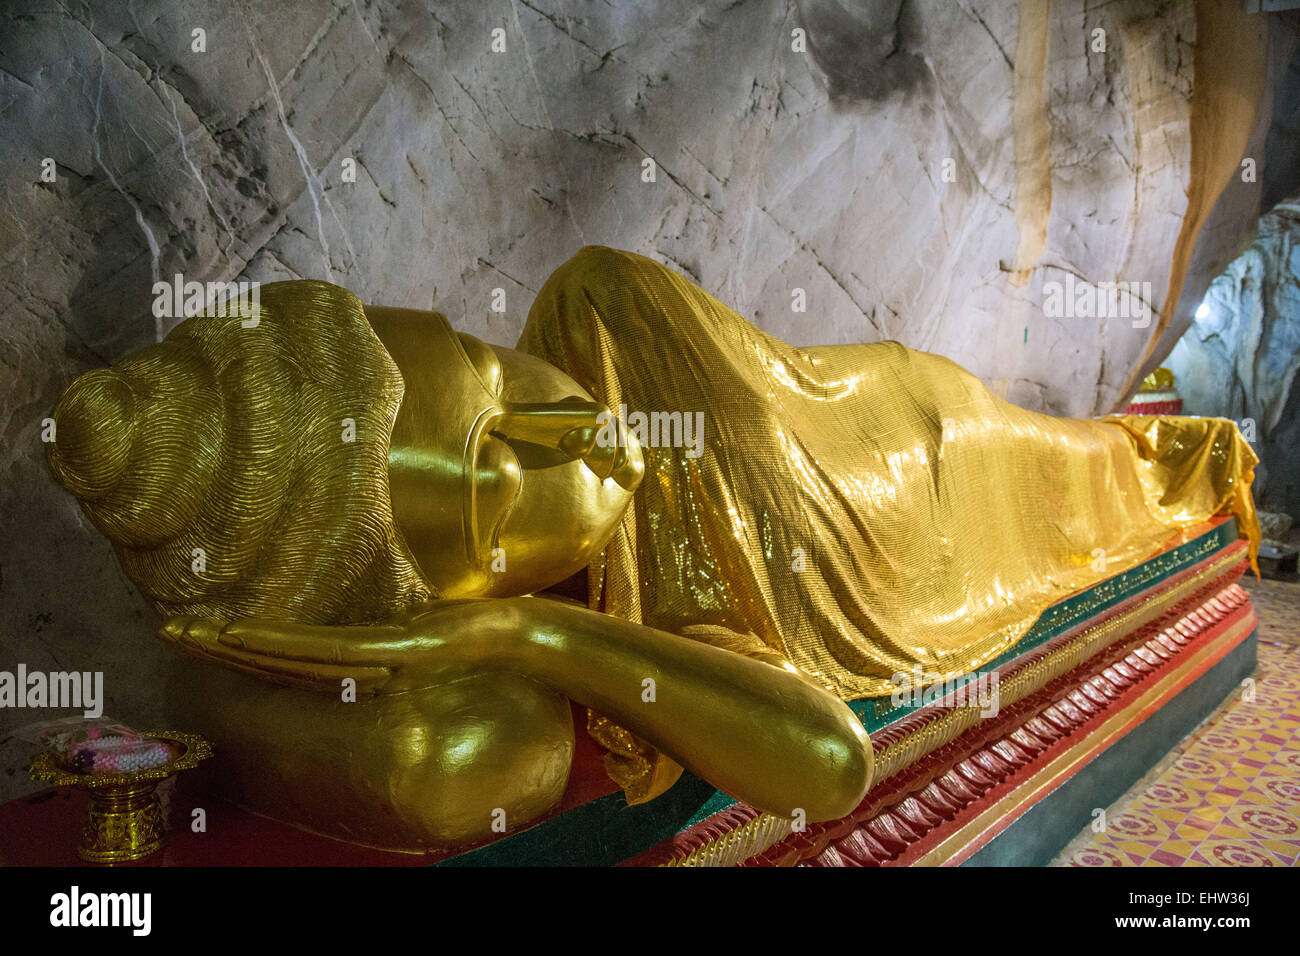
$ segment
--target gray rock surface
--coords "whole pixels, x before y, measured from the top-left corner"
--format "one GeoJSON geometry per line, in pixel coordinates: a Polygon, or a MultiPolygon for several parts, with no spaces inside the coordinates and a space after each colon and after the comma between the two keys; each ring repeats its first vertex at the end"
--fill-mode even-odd
{"type": "Polygon", "coordinates": [[[1254,488],[1258,507],[1300,517],[1300,391],[1295,384],[1300,365],[1300,201],[1299,197],[1282,202],[1260,221],[1257,238],[1212,283],[1204,301],[1204,309],[1172,351],[1165,364],[1174,372],[1186,414],[1223,416],[1237,420],[1261,459],[1254,488]]]}
{"type": "MultiPolygon", "coordinates": [[[[1066,280],[1149,282],[1157,308],[1167,291],[1193,173],[1189,97],[1196,85],[1197,12],[1191,0],[1054,0],[1044,21],[1025,20],[1015,0],[663,0],[647,2],[336,0],[102,3],[13,0],[0,11],[0,133],[4,214],[0,218],[0,420],[3,430],[0,668],[105,670],[110,714],[140,724],[159,720],[157,685],[164,663],[149,611],[44,464],[39,425],[71,378],[158,339],[173,323],[150,315],[152,282],[180,273],[193,281],[314,277],[332,280],[379,304],[439,308],[462,328],[495,343],[512,343],[545,276],[584,243],[642,251],[674,267],[774,334],[800,345],[893,339],[954,357],[1015,402],[1060,414],[1091,415],[1119,404],[1154,332],[1122,319],[1050,318],[1044,311],[1044,283],[1066,280]],[[41,181],[43,159],[57,163],[57,181],[41,181]],[[794,289],[806,291],[807,312],[792,312],[794,289]],[[489,308],[496,288],[506,292],[505,313],[489,308]]],[[[1202,230],[1167,338],[1172,345],[1211,277],[1236,254],[1257,217],[1260,185],[1233,177],[1202,230]]],[[[30,714],[0,711],[0,799],[25,787],[25,752],[9,733],[30,714]]],[[[1259,17],[1244,28],[1265,38],[1269,84],[1285,65],[1292,43],[1280,17],[1259,17]]],[[[1267,170],[1268,83],[1244,151],[1267,170]]]]}

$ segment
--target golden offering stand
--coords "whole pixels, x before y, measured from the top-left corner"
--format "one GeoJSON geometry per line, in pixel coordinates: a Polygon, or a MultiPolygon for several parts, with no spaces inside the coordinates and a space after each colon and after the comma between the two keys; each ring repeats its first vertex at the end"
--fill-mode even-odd
{"type": "Polygon", "coordinates": [[[34,758],[29,771],[33,778],[57,786],[74,786],[89,792],[90,803],[77,850],[80,858],[92,863],[113,864],[141,859],[161,849],[165,821],[156,791],[159,783],[181,771],[194,768],[213,753],[211,745],[198,735],[172,731],[141,734],[176,746],[177,756],[160,766],[122,773],[96,775],[67,770],[59,764],[57,754],[44,750],[34,758]]]}

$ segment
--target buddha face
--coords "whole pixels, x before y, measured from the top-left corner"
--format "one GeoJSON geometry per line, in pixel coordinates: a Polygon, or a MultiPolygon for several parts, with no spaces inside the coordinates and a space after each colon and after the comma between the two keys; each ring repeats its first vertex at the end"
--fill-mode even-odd
{"type": "Polygon", "coordinates": [[[366,317],[403,374],[405,389],[389,445],[389,484],[394,517],[423,575],[447,598],[520,595],[553,585],[590,564],[608,542],[644,472],[641,450],[626,432],[617,443],[596,442],[609,411],[560,370],[534,357],[455,332],[442,316],[432,313],[367,306],[366,317]]]}
{"type": "Polygon", "coordinates": [[[596,443],[602,407],[561,371],[535,358],[459,334],[437,313],[365,307],[355,295],[329,283],[299,280],[262,286],[258,321],[246,326],[239,317],[197,316],[180,323],[165,340],[74,380],[52,413],[58,437],[45,446],[55,477],[77,497],[86,515],[112,542],[127,573],[162,616],[189,615],[228,620],[253,617],[315,624],[377,621],[423,605],[434,594],[449,598],[522,595],[556,584],[593,562],[616,527],[644,470],[636,443],[596,443]]]}

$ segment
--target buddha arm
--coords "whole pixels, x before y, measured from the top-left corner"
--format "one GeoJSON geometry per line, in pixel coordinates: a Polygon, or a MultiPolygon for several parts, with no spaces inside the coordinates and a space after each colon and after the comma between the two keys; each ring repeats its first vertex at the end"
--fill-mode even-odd
{"type": "Polygon", "coordinates": [[[853,811],[869,786],[872,768],[871,743],[857,718],[840,700],[787,670],[658,630],[558,602],[519,599],[536,605],[529,609],[523,658],[524,672],[615,721],[721,789],[757,807],[789,817],[800,807],[813,820],[834,819],[853,811]]]}
{"type": "Polygon", "coordinates": [[[185,649],[273,680],[337,691],[339,678],[353,674],[360,688],[388,694],[496,669],[524,674],[609,717],[727,793],[759,809],[789,817],[802,810],[809,820],[837,819],[855,809],[871,782],[872,754],[869,738],[852,711],[834,696],[805,681],[796,672],[576,606],[534,597],[445,603],[402,624],[373,627],[330,627],[254,621],[224,623],[200,619],[174,619],[165,624],[161,635],[185,649]]]}

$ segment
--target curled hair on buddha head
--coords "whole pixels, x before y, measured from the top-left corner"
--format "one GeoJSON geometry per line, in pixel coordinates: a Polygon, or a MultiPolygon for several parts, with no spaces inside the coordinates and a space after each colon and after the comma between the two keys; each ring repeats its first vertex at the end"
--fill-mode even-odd
{"type": "Polygon", "coordinates": [[[253,616],[310,623],[351,623],[382,619],[432,598],[391,514],[387,467],[388,442],[405,387],[397,367],[370,327],[359,298],[344,289],[319,281],[293,281],[262,286],[255,323],[238,317],[195,316],[181,323],[162,342],[133,354],[113,367],[84,373],[69,386],[54,409],[55,440],[47,445],[47,459],[57,479],[78,498],[90,521],[111,540],[128,574],[160,614],[234,618],[253,616]]]}

